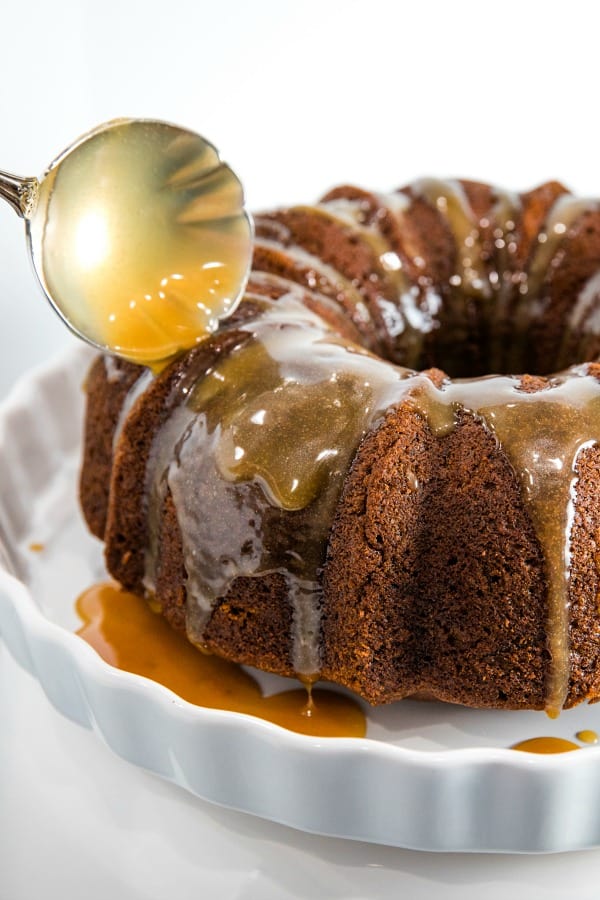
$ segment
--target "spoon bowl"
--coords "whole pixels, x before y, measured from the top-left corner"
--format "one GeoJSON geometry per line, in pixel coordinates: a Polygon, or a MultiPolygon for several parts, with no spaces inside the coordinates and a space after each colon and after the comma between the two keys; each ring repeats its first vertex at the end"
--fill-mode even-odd
{"type": "Polygon", "coordinates": [[[40,180],[0,173],[0,193],[25,220],[30,254],[39,282],[50,303],[72,331],[87,342],[131,360],[159,367],[215,330],[221,320],[232,312],[242,295],[250,270],[253,231],[250,217],[245,210],[242,185],[229,166],[222,162],[215,147],[196,133],[167,123],[146,119],[120,119],[103,124],[77,140],[52,163],[40,180]]]}

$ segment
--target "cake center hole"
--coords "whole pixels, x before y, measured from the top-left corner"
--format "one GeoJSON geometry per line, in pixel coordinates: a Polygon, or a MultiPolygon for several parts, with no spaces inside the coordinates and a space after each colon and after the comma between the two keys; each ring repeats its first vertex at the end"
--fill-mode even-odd
{"type": "Polygon", "coordinates": [[[528,310],[496,321],[490,313],[485,318],[482,309],[473,309],[473,299],[465,296],[462,300],[463,310],[456,302],[431,336],[421,367],[438,367],[452,378],[469,378],[490,375],[506,375],[527,374],[535,376],[545,376],[568,368],[573,365],[594,360],[600,355],[600,337],[591,334],[577,333],[550,317],[528,310]]]}

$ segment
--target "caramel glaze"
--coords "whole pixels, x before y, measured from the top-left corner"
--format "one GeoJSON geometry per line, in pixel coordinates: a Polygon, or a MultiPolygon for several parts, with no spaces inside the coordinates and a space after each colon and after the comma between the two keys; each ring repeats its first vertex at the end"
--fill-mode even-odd
{"type": "Polygon", "coordinates": [[[577,477],[577,458],[581,450],[593,443],[600,434],[600,384],[596,378],[587,374],[587,366],[581,366],[531,385],[524,379],[494,376],[483,379],[447,382],[439,390],[427,381],[411,395],[411,401],[427,419],[432,432],[441,437],[454,429],[456,413],[463,409],[474,413],[496,438],[513,465],[544,553],[547,584],[547,635],[550,658],[546,689],[546,711],[552,719],[558,715],[566,699],[569,685],[569,593],[570,541],[577,477]]]}
{"type": "Polygon", "coordinates": [[[319,572],[324,562],[329,528],[350,462],[362,438],[389,406],[408,390],[409,370],[391,367],[358,347],[338,338],[325,323],[290,295],[276,302],[260,301],[260,316],[240,326],[238,343],[190,388],[187,397],[156,437],[149,467],[148,503],[150,527],[150,552],[147,557],[146,584],[152,590],[160,511],[168,488],[175,503],[183,544],[188,596],[187,631],[191,641],[202,646],[205,625],[218,597],[224,596],[235,577],[280,572],[285,576],[293,609],[293,668],[299,674],[312,676],[320,670],[319,633],[321,598],[319,572]],[[297,511],[309,510],[309,521],[296,533],[293,546],[280,542],[280,520],[297,511]],[[212,500],[218,516],[199,514],[196,500],[204,484],[212,485],[212,500]]]}
{"type": "Polygon", "coordinates": [[[257,681],[238,665],[216,657],[197,652],[185,638],[172,630],[163,618],[153,612],[149,604],[113,583],[97,584],[82,594],[77,601],[77,612],[84,624],[77,633],[98,652],[105,661],[120,669],[144,676],[165,686],[185,700],[196,705],[248,714],[267,720],[290,730],[317,737],[364,737],[366,730],[366,719],[359,704],[347,696],[322,688],[301,688],[265,697],[257,681]]]}
{"type": "Polygon", "coordinates": [[[563,753],[582,749],[576,744],[566,739],[554,737],[535,737],[537,738],[526,739],[515,744],[509,749],[525,752],[540,754],[548,754],[563,753]]]}
{"type": "MultiPolygon", "coordinates": [[[[277,285],[277,303],[253,294],[252,280],[245,301],[257,313],[223,327],[212,341],[227,340],[228,348],[209,369],[182,380],[179,398],[154,440],[146,471],[148,539],[144,585],[153,593],[160,513],[167,492],[173,497],[183,541],[187,584],[187,631],[192,642],[202,647],[204,629],[216,602],[238,576],[284,573],[293,609],[293,668],[312,678],[319,670],[320,581],[330,523],[348,470],[361,439],[380,422],[386,410],[408,401],[424,418],[440,441],[456,426],[456,412],[465,408],[491,433],[512,464],[544,554],[548,590],[546,710],[554,717],[562,707],[569,685],[569,558],[579,453],[600,439],[600,387],[584,365],[545,379],[494,377],[444,382],[436,389],[427,377],[387,363],[345,339],[297,296],[297,283],[332,300],[374,351],[404,365],[419,367],[432,351],[434,362],[455,374],[463,359],[468,369],[526,368],[530,330],[548,301],[550,272],[583,213],[598,206],[564,196],[564,188],[551,184],[540,189],[530,220],[542,209],[537,232],[527,233],[519,196],[489,189],[485,216],[479,213],[474,190],[464,183],[427,179],[391,195],[375,195],[348,187],[332,191],[318,207],[283,210],[257,218],[256,283],[263,295],[270,276],[277,285]],[[420,203],[422,214],[443,222],[447,235],[426,261],[424,236],[408,219],[407,212],[420,203]],[[200,483],[212,485],[212,513],[198,509],[193,499],[200,483]],[[299,510],[306,514],[294,545],[278,545],[278,534],[287,534],[299,510]],[[288,281],[289,293],[281,296],[281,281],[288,281]]],[[[595,324],[585,333],[588,311],[600,291],[596,271],[575,296],[568,327],[582,327],[581,345],[596,355],[595,324]]],[[[566,355],[564,340],[557,355],[560,365],[575,361],[566,355]]]]}

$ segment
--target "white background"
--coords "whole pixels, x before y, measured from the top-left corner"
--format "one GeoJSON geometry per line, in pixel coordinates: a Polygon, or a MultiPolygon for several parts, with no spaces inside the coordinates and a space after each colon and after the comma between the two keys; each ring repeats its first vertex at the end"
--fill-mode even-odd
{"type": "MultiPolygon", "coordinates": [[[[161,117],[199,131],[214,142],[243,179],[250,208],[313,199],[337,182],[349,181],[379,189],[392,188],[423,174],[477,177],[521,190],[556,177],[581,194],[600,195],[599,146],[599,18],[593,2],[402,2],[390,0],[306,0],[302,2],[145,0],[58,0],[54,2],[2,3],[0,71],[1,168],[35,176],[76,136],[101,121],[120,115],[161,117]]],[[[600,856],[597,852],[549,858],[436,857],[309,837],[210,808],[116,760],[90,735],[64,721],[48,708],[36,685],[16,669],[4,652],[0,696],[4,736],[0,738],[0,900],[99,898],[115,900],[203,896],[211,898],[366,897],[595,897],[600,893],[600,856]]],[[[22,224],[7,206],[0,210],[0,397],[4,396],[18,375],[74,341],[37,293],[26,255],[22,224]]]]}
{"type": "MultiPolygon", "coordinates": [[[[0,71],[1,167],[21,174],[38,175],[57,153],[81,133],[101,121],[121,115],[161,117],[200,131],[213,141],[244,180],[250,208],[312,199],[336,183],[348,180],[372,188],[392,188],[422,174],[480,177],[517,190],[557,177],[581,194],[600,194],[598,122],[599,50],[598,16],[593,2],[463,2],[380,0],[212,0],[55,0],[2,3],[0,71]]],[[[22,238],[22,225],[8,207],[0,210],[0,308],[1,312],[0,397],[16,374],[71,339],[35,291],[22,238]]]]}

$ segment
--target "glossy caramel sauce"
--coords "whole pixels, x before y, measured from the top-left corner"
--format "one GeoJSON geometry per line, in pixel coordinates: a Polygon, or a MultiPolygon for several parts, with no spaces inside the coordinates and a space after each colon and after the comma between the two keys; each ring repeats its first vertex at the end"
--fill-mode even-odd
{"type": "Polygon", "coordinates": [[[196,705],[242,713],[258,717],[293,731],[320,737],[363,737],[367,731],[365,715],[357,702],[345,695],[322,688],[300,688],[265,697],[257,681],[240,666],[220,658],[200,653],[143,600],[111,582],[92,586],[78,598],[76,606],[78,615],[84,623],[77,633],[98,652],[104,660],[117,668],[149,678],[165,686],[185,700],[196,705]]]}
{"type": "Polygon", "coordinates": [[[414,195],[427,199],[446,220],[455,239],[457,248],[456,271],[451,277],[450,283],[453,288],[460,288],[463,308],[465,295],[485,298],[489,298],[491,291],[483,256],[478,225],[467,199],[464,190],[458,181],[432,178],[423,178],[411,185],[411,190],[414,195]]]}
{"type": "Polygon", "coordinates": [[[167,486],[175,503],[182,540],[187,578],[187,626],[190,639],[201,646],[204,629],[217,597],[224,596],[235,577],[278,572],[285,576],[293,611],[292,657],[295,672],[310,676],[320,670],[320,625],[321,591],[318,573],[324,563],[328,534],[350,462],[362,438],[384,411],[406,392],[411,373],[388,364],[341,339],[292,295],[271,303],[265,300],[260,317],[239,327],[239,343],[190,387],[184,400],[156,436],[147,472],[149,541],[145,586],[153,591],[160,513],[167,486]],[[217,515],[199,514],[200,497],[217,515]],[[297,526],[290,525],[293,513],[297,518],[297,526]]]}
{"type": "Polygon", "coordinates": [[[510,749],[526,752],[540,754],[548,754],[563,753],[582,749],[576,744],[566,739],[554,737],[538,737],[527,739],[514,744],[510,749]]]}
{"type": "Polygon", "coordinates": [[[593,730],[589,729],[584,729],[579,731],[575,735],[577,739],[583,743],[588,744],[594,744],[598,743],[599,738],[597,732],[593,730]]]}
{"type": "Polygon", "coordinates": [[[252,252],[252,227],[243,207],[242,186],[230,168],[221,162],[215,148],[197,134],[165,123],[143,120],[117,120],[90,133],[53,163],[39,185],[37,202],[27,221],[32,253],[43,287],[70,328],[98,345],[133,361],[156,366],[193,345],[218,327],[218,322],[232,311],[245,286],[252,252]]]}

